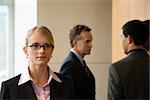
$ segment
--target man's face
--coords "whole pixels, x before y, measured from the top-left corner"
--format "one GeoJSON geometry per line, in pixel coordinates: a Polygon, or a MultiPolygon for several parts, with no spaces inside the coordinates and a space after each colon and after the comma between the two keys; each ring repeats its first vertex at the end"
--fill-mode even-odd
{"type": "Polygon", "coordinates": [[[124,51],[125,54],[129,53],[128,52],[128,37],[125,37],[122,33],[121,37],[122,39],[122,47],[124,51]]]}
{"type": "Polygon", "coordinates": [[[92,46],[93,48],[92,41],[93,40],[91,32],[81,32],[80,37],[80,39],[76,41],[75,46],[76,51],[83,57],[86,55],[89,55],[91,51],[92,46]]]}

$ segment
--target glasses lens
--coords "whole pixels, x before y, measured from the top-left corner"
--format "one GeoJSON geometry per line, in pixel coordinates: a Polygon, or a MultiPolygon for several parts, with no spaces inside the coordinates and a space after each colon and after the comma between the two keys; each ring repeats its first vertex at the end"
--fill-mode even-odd
{"type": "Polygon", "coordinates": [[[36,50],[40,48],[40,44],[33,44],[29,46],[31,49],[36,50]]]}
{"type": "Polygon", "coordinates": [[[52,45],[46,44],[40,46],[44,48],[44,49],[48,49],[52,47],[50,46],[52,45]]]}

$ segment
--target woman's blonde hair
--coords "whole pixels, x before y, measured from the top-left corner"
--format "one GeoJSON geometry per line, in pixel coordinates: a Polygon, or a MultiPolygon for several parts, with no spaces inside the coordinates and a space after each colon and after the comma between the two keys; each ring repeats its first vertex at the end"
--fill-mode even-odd
{"type": "Polygon", "coordinates": [[[53,49],[54,49],[54,40],[51,32],[47,27],[43,26],[36,26],[34,27],[28,31],[28,32],[25,39],[25,45],[28,46],[28,43],[30,36],[37,32],[38,32],[46,36],[53,49]]]}

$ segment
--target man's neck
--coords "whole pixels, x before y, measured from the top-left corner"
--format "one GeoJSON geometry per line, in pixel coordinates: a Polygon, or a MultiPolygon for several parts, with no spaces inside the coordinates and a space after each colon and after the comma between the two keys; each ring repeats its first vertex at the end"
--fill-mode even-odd
{"type": "Polygon", "coordinates": [[[135,49],[143,49],[145,48],[141,45],[130,45],[128,48],[128,52],[135,49]]]}
{"type": "Polygon", "coordinates": [[[82,58],[84,58],[84,54],[83,56],[75,47],[73,48],[72,48],[75,52],[79,54],[82,58]]]}

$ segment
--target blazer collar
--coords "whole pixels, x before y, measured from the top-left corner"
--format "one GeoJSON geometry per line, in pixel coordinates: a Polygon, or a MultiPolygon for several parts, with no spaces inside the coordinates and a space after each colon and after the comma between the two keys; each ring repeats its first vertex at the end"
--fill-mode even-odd
{"type": "Polygon", "coordinates": [[[18,86],[19,94],[19,95],[23,97],[20,97],[26,99],[31,100],[38,100],[35,93],[33,88],[32,85],[31,81],[30,80],[25,83],[18,86]]]}
{"type": "MultiPolygon", "coordinates": [[[[29,70],[28,69],[26,70],[21,74],[18,84],[19,85],[23,84],[29,81],[30,80],[32,80],[29,73],[29,70]]],[[[53,71],[49,68],[49,73],[50,73],[48,81],[49,84],[52,78],[56,80],[56,81],[61,83],[62,82],[53,71]]]]}
{"type": "Polygon", "coordinates": [[[59,99],[61,94],[61,92],[64,92],[60,90],[63,90],[61,88],[63,87],[61,86],[62,84],[61,83],[53,79],[52,79],[50,83],[50,95],[51,99],[59,99]]]}
{"type": "Polygon", "coordinates": [[[72,47],[71,52],[73,53],[83,66],[84,66],[83,60],[85,60],[78,54],[80,53],[77,53],[72,47]]]}
{"type": "MultiPolygon", "coordinates": [[[[29,79],[27,78],[30,78],[28,74],[27,76],[29,77],[24,78],[27,80],[22,81],[24,80],[20,80],[24,83],[20,84],[18,83],[19,85],[18,86],[19,92],[20,90],[20,95],[24,94],[23,95],[23,97],[28,99],[31,100],[37,100],[37,99],[36,95],[32,86],[32,81],[29,79]]],[[[53,72],[53,76],[49,84],[50,88],[50,94],[51,100],[53,99],[60,98],[61,94],[62,87],[61,84],[62,86],[62,82],[59,77],[59,76],[56,75],[58,74],[53,72]]]]}
{"type": "MultiPolygon", "coordinates": [[[[31,80],[30,80],[25,83],[18,86],[18,89],[21,96],[22,94],[22,98],[29,100],[38,100],[34,91],[34,89],[33,89],[31,80]]],[[[54,100],[52,99],[56,100],[59,99],[60,100],[61,94],[63,91],[61,91],[62,89],[61,90],[62,86],[61,87],[62,84],[61,83],[52,78],[52,79],[49,85],[50,87],[50,100],[54,100]]]]}
{"type": "Polygon", "coordinates": [[[145,49],[132,49],[134,50],[130,50],[127,55],[129,56],[132,55],[140,56],[144,55],[148,55],[148,54],[145,49]]]}

